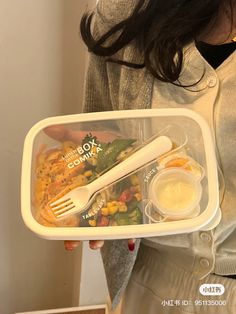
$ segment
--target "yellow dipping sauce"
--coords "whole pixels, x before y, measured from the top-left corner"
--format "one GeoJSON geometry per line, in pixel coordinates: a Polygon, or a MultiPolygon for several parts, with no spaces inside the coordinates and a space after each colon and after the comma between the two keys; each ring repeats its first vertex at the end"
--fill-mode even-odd
{"type": "Polygon", "coordinates": [[[180,169],[172,169],[170,170],[166,170],[161,173],[157,175],[152,184],[151,191],[152,198],[154,202],[159,209],[163,214],[176,215],[186,213],[191,210],[197,205],[200,200],[201,194],[201,187],[199,183],[193,175],[184,170],[180,169]]]}
{"type": "Polygon", "coordinates": [[[169,179],[159,183],[158,186],[155,187],[156,191],[157,199],[162,208],[165,208],[169,210],[177,210],[189,208],[196,198],[196,189],[194,185],[190,182],[181,177],[181,181],[180,179],[173,176],[173,178],[169,178],[169,179]]]}

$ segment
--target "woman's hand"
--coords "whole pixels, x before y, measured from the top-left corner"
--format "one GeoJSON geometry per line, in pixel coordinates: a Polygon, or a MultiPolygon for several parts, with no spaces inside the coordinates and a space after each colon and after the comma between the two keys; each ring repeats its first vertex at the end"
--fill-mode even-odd
{"type": "MultiPolygon", "coordinates": [[[[81,241],[64,241],[64,245],[66,250],[69,251],[74,251],[79,245],[81,241]]],[[[91,240],[90,242],[89,240],[89,245],[92,250],[96,250],[102,248],[103,244],[104,246],[104,241],[102,240],[91,240]]],[[[128,248],[130,252],[134,251],[135,245],[135,239],[130,239],[126,242],[128,242],[128,248]]]]}
{"type": "MultiPolygon", "coordinates": [[[[64,241],[64,245],[66,250],[69,251],[74,251],[79,245],[81,241],[64,241]]],[[[104,241],[100,240],[91,240],[90,242],[89,240],[89,245],[91,249],[95,250],[99,249],[104,245],[104,241]]]]}
{"type": "MultiPolygon", "coordinates": [[[[84,138],[90,131],[76,130],[69,129],[61,125],[54,125],[44,129],[44,131],[47,135],[56,140],[61,142],[62,141],[71,141],[77,144],[81,143],[84,138]]],[[[95,135],[99,141],[103,142],[111,142],[116,139],[121,137],[121,134],[117,132],[109,130],[106,130],[102,131],[91,131],[94,137],[95,135]]]]}

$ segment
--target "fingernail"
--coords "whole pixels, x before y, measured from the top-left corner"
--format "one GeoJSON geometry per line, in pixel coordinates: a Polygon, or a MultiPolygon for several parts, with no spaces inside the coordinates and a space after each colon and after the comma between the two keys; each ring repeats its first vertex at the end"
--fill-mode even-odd
{"type": "Polygon", "coordinates": [[[90,243],[90,249],[95,250],[99,249],[100,248],[96,245],[91,245],[90,243]]]}
{"type": "Polygon", "coordinates": [[[129,252],[130,250],[131,252],[134,251],[135,247],[135,242],[129,242],[128,245],[129,252]]]}
{"type": "Polygon", "coordinates": [[[72,251],[76,249],[79,245],[79,242],[77,241],[72,242],[74,241],[66,241],[65,243],[64,241],[64,246],[67,251],[72,251]]]}
{"type": "Polygon", "coordinates": [[[94,250],[101,249],[101,248],[103,245],[103,241],[95,241],[94,243],[92,240],[89,244],[90,248],[94,250]]]}

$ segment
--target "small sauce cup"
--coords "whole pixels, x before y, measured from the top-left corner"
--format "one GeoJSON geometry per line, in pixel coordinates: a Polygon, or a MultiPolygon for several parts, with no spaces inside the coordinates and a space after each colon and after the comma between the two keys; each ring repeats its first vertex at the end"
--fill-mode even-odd
{"type": "Polygon", "coordinates": [[[196,176],[189,172],[181,168],[169,168],[161,171],[154,176],[149,186],[149,198],[152,203],[155,207],[159,214],[165,218],[165,220],[174,220],[187,219],[195,216],[195,212],[198,211],[199,213],[199,205],[202,195],[202,188],[201,183],[197,180],[196,176]]]}

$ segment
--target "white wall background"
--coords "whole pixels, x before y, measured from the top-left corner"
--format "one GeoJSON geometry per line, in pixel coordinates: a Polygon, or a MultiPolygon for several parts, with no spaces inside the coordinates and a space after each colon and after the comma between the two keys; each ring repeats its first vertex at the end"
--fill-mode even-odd
{"type": "Polygon", "coordinates": [[[78,31],[79,20],[87,4],[95,2],[86,0],[0,0],[0,145],[0,252],[0,314],[10,314],[20,311],[65,307],[76,305],[79,293],[80,252],[74,253],[64,252],[63,243],[46,241],[36,238],[23,224],[20,213],[20,173],[22,149],[24,136],[34,123],[48,116],[78,112],[81,104],[84,74],[84,67],[86,55],[84,46],[79,38],[78,31]]]}

